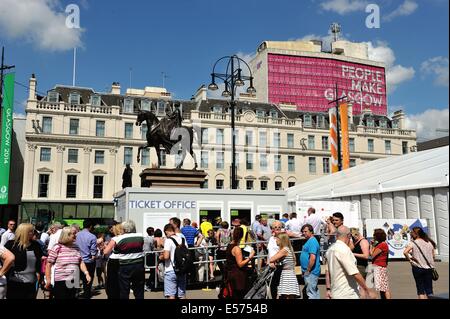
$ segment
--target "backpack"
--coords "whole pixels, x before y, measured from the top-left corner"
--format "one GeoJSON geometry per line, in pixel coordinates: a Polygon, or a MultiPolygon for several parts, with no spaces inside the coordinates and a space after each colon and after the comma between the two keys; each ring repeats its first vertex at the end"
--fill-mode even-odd
{"type": "Polygon", "coordinates": [[[174,262],[171,261],[173,267],[176,274],[178,275],[182,275],[188,273],[188,272],[191,268],[193,264],[193,261],[189,250],[185,244],[185,240],[186,239],[182,238],[182,242],[180,245],[174,238],[170,237],[169,237],[174,243],[176,247],[174,257],[174,262]]]}

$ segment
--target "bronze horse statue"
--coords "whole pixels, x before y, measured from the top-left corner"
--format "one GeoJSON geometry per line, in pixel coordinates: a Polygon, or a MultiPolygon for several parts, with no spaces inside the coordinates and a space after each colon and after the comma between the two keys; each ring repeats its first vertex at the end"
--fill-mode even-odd
{"type": "Polygon", "coordinates": [[[137,162],[140,163],[140,154],[142,150],[150,147],[154,147],[156,151],[158,159],[158,168],[160,167],[161,159],[161,152],[160,145],[165,148],[166,152],[170,152],[175,145],[179,145],[181,142],[182,148],[182,157],[180,162],[176,167],[176,169],[181,169],[188,150],[195,162],[194,170],[196,170],[198,166],[195,154],[192,147],[194,134],[193,129],[189,127],[181,126],[178,118],[170,117],[164,117],[161,121],[150,111],[145,111],[139,110],[136,121],[136,125],[139,126],[145,121],[148,129],[146,135],[147,144],[143,145],[138,148],[137,162]]]}

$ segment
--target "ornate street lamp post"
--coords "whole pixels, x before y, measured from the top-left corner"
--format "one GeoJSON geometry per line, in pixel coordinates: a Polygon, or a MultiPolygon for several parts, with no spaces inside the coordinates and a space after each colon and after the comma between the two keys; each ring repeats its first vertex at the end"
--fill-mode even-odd
{"type": "Polygon", "coordinates": [[[256,91],[253,85],[253,78],[250,67],[248,65],[244,60],[235,55],[232,56],[225,56],[216,61],[211,74],[212,78],[211,84],[209,84],[208,89],[214,91],[219,88],[216,83],[216,79],[221,79],[224,83],[225,87],[222,93],[222,97],[231,97],[230,103],[231,109],[232,146],[232,156],[231,179],[231,189],[237,189],[236,155],[235,134],[235,95],[237,87],[244,86],[246,81],[249,81],[249,86],[246,92],[253,95],[256,91]],[[216,73],[215,69],[218,63],[223,60],[227,60],[227,65],[225,73],[216,73]],[[241,63],[243,63],[248,69],[250,76],[246,76],[242,75],[241,63]]]}

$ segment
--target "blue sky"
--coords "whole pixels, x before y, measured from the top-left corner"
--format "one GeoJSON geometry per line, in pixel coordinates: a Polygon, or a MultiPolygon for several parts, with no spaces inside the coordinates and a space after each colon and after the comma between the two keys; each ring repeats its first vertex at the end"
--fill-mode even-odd
{"type": "MultiPolygon", "coordinates": [[[[217,59],[225,55],[239,53],[245,56],[253,54],[263,40],[289,40],[310,37],[326,39],[331,22],[338,22],[342,25],[344,38],[355,42],[371,42],[371,54],[388,63],[392,85],[388,99],[390,111],[401,108],[410,116],[411,126],[423,131],[424,136],[431,135],[433,128],[421,127],[436,118],[438,128],[448,128],[448,95],[449,5],[447,0],[381,0],[375,1],[353,0],[247,0],[235,1],[195,0],[110,1],[102,0],[0,0],[0,44],[6,47],[6,64],[16,64],[16,80],[26,85],[32,72],[38,78],[38,91],[45,92],[58,84],[70,85],[72,81],[72,47],[78,44],[77,85],[92,88],[97,91],[108,91],[112,82],[120,81],[123,93],[130,83],[129,69],[132,68],[132,87],[162,86],[162,71],[168,76],[165,81],[166,87],[178,99],[189,99],[201,84],[209,84],[212,65],[217,59]],[[368,30],[365,23],[367,15],[365,8],[368,3],[378,4],[381,10],[381,28],[368,30]],[[69,30],[64,25],[66,14],[64,10],[68,4],[77,4],[80,9],[80,30],[69,30]]],[[[25,88],[16,85],[16,113],[23,113],[27,93],[25,88]]]]}

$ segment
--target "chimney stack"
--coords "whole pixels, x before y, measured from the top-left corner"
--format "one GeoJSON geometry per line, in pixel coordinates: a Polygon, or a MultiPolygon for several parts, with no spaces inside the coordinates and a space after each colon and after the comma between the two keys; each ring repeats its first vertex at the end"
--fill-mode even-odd
{"type": "Polygon", "coordinates": [[[121,94],[121,90],[120,83],[118,82],[113,82],[112,85],[111,90],[111,94],[119,95],[121,94]]]}
{"type": "Polygon", "coordinates": [[[35,100],[37,99],[36,92],[37,81],[34,72],[29,80],[29,95],[28,100],[35,100]]]}

